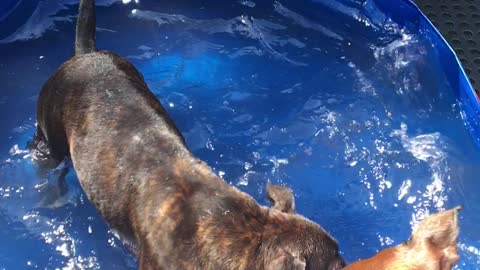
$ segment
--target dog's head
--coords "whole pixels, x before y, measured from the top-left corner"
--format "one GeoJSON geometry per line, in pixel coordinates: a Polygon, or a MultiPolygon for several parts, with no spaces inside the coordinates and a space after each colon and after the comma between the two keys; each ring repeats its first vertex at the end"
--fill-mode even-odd
{"type": "Polygon", "coordinates": [[[324,230],[318,225],[295,213],[295,208],[294,198],[291,190],[285,187],[272,185],[267,185],[267,197],[272,203],[272,207],[269,211],[269,220],[265,228],[262,239],[261,251],[264,269],[269,270],[341,270],[344,266],[344,262],[339,254],[337,242],[324,230]]]}
{"type": "Polygon", "coordinates": [[[457,241],[459,233],[458,216],[458,212],[462,207],[458,207],[453,209],[435,214],[424,219],[414,230],[411,237],[407,242],[392,248],[387,249],[380,252],[371,258],[353,263],[345,268],[347,270],[361,270],[366,269],[389,270],[418,270],[422,269],[437,270],[450,270],[459,261],[459,255],[457,249],[457,241]]]}

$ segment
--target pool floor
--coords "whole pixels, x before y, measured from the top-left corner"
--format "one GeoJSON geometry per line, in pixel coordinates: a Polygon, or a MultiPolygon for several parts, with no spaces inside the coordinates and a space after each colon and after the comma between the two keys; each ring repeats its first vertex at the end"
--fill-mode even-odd
{"type": "MultiPolygon", "coordinates": [[[[377,251],[402,242],[408,238],[413,225],[428,214],[459,205],[466,207],[461,213],[460,262],[455,269],[477,269],[480,262],[480,207],[479,194],[480,154],[464,124],[456,95],[439,65],[437,52],[428,38],[407,26],[403,27],[391,20],[370,1],[204,1],[104,0],[97,3],[97,44],[99,48],[113,51],[127,58],[141,71],[150,87],[172,116],[194,154],[204,160],[227,182],[250,194],[262,204],[267,204],[264,185],[268,182],[283,184],[293,188],[298,212],[319,223],[339,241],[342,255],[350,262],[371,256],[377,251]]],[[[0,242],[0,269],[136,269],[136,260],[128,254],[85,197],[72,169],[67,177],[68,195],[58,201],[45,200],[55,183],[55,170],[47,177],[40,178],[25,147],[35,130],[35,107],[40,88],[57,67],[73,54],[74,23],[77,7],[76,0],[35,0],[33,7],[13,11],[5,22],[17,22],[11,25],[0,24],[0,121],[3,131],[0,138],[0,242]]]]}

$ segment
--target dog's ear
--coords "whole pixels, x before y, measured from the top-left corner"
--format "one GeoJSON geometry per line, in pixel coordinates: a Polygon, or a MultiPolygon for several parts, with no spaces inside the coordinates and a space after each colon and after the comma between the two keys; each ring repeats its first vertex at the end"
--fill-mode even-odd
{"type": "Polygon", "coordinates": [[[298,256],[282,251],[281,251],[279,255],[272,260],[274,261],[269,262],[265,267],[266,270],[305,270],[306,266],[306,263],[304,259],[298,256]]]}
{"type": "Polygon", "coordinates": [[[442,270],[451,268],[459,259],[459,255],[457,249],[457,243],[459,232],[458,215],[458,211],[462,209],[461,207],[456,207],[456,208],[434,214],[426,218],[418,224],[418,225],[414,230],[411,238],[409,244],[413,248],[428,248],[435,253],[441,256],[440,261],[442,270]]]}
{"type": "Polygon", "coordinates": [[[293,213],[295,210],[295,206],[294,197],[292,192],[289,188],[268,183],[266,189],[267,193],[267,197],[272,204],[274,209],[284,212],[289,213],[293,213]]]}

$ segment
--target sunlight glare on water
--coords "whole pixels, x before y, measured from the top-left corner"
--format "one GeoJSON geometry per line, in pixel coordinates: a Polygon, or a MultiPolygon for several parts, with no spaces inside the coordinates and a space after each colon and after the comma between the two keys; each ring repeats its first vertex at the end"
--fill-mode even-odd
{"type": "MultiPolygon", "coordinates": [[[[225,181],[250,194],[262,204],[266,204],[265,185],[268,181],[287,185],[294,190],[298,212],[319,223],[339,241],[343,255],[349,262],[370,256],[379,250],[402,242],[408,238],[412,227],[428,214],[459,205],[466,206],[461,214],[460,261],[456,269],[476,269],[480,262],[480,204],[476,197],[479,192],[480,155],[463,123],[458,102],[439,65],[437,53],[430,41],[414,29],[398,25],[379,10],[371,0],[355,1],[207,1],[127,1],[104,0],[97,3],[97,47],[116,52],[134,63],[174,119],[192,151],[207,162],[225,181]]],[[[55,191],[55,170],[45,179],[38,179],[37,171],[25,146],[34,133],[36,100],[41,86],[57,67],[72,54],[77,0],[40,0],[30,11],[14,10],[12,15],[21,22],[16,27],[3,25],[0,41],[0,79],[2,86],[0,97],[3,133],[0,139],[0,253],[0,269],[136,269],[136,260],[128,254],[85,197],[73,172],[67,175],[68,195],[60,200],[50,201],[48,195],[55,191]]]]}

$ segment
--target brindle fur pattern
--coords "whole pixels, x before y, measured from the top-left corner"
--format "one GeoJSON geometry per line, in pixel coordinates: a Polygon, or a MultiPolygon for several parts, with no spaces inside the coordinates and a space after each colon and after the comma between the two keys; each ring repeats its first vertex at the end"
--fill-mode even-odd
{"type": "Polygon", "coordinates": [[[249,196],[232,187],[216,176],[205,163],[197,159],[189,152],[183,139],[173,122],[158,100],[149,90],[141,75],[132,64],[111,52],[92,52],[75,56],[62,65],[47,82],[40,93],[37,114],[38,129],[36,135],[35,144],[45,146],[43,151],[59,162],[66,157],[71,159],[81,185],[89,199],[104,218],[126,241],[134,243],[139,260],[139,269],[263,269],[267,270],[308,269],[329,270],[340,269],[344,264],[338,253],[338,246],[334,239],[319,226],[294,212],[293,196],[287,188],[271,186],[268,193],[274,204],[273,208],[261,207],[249,196]]]}

